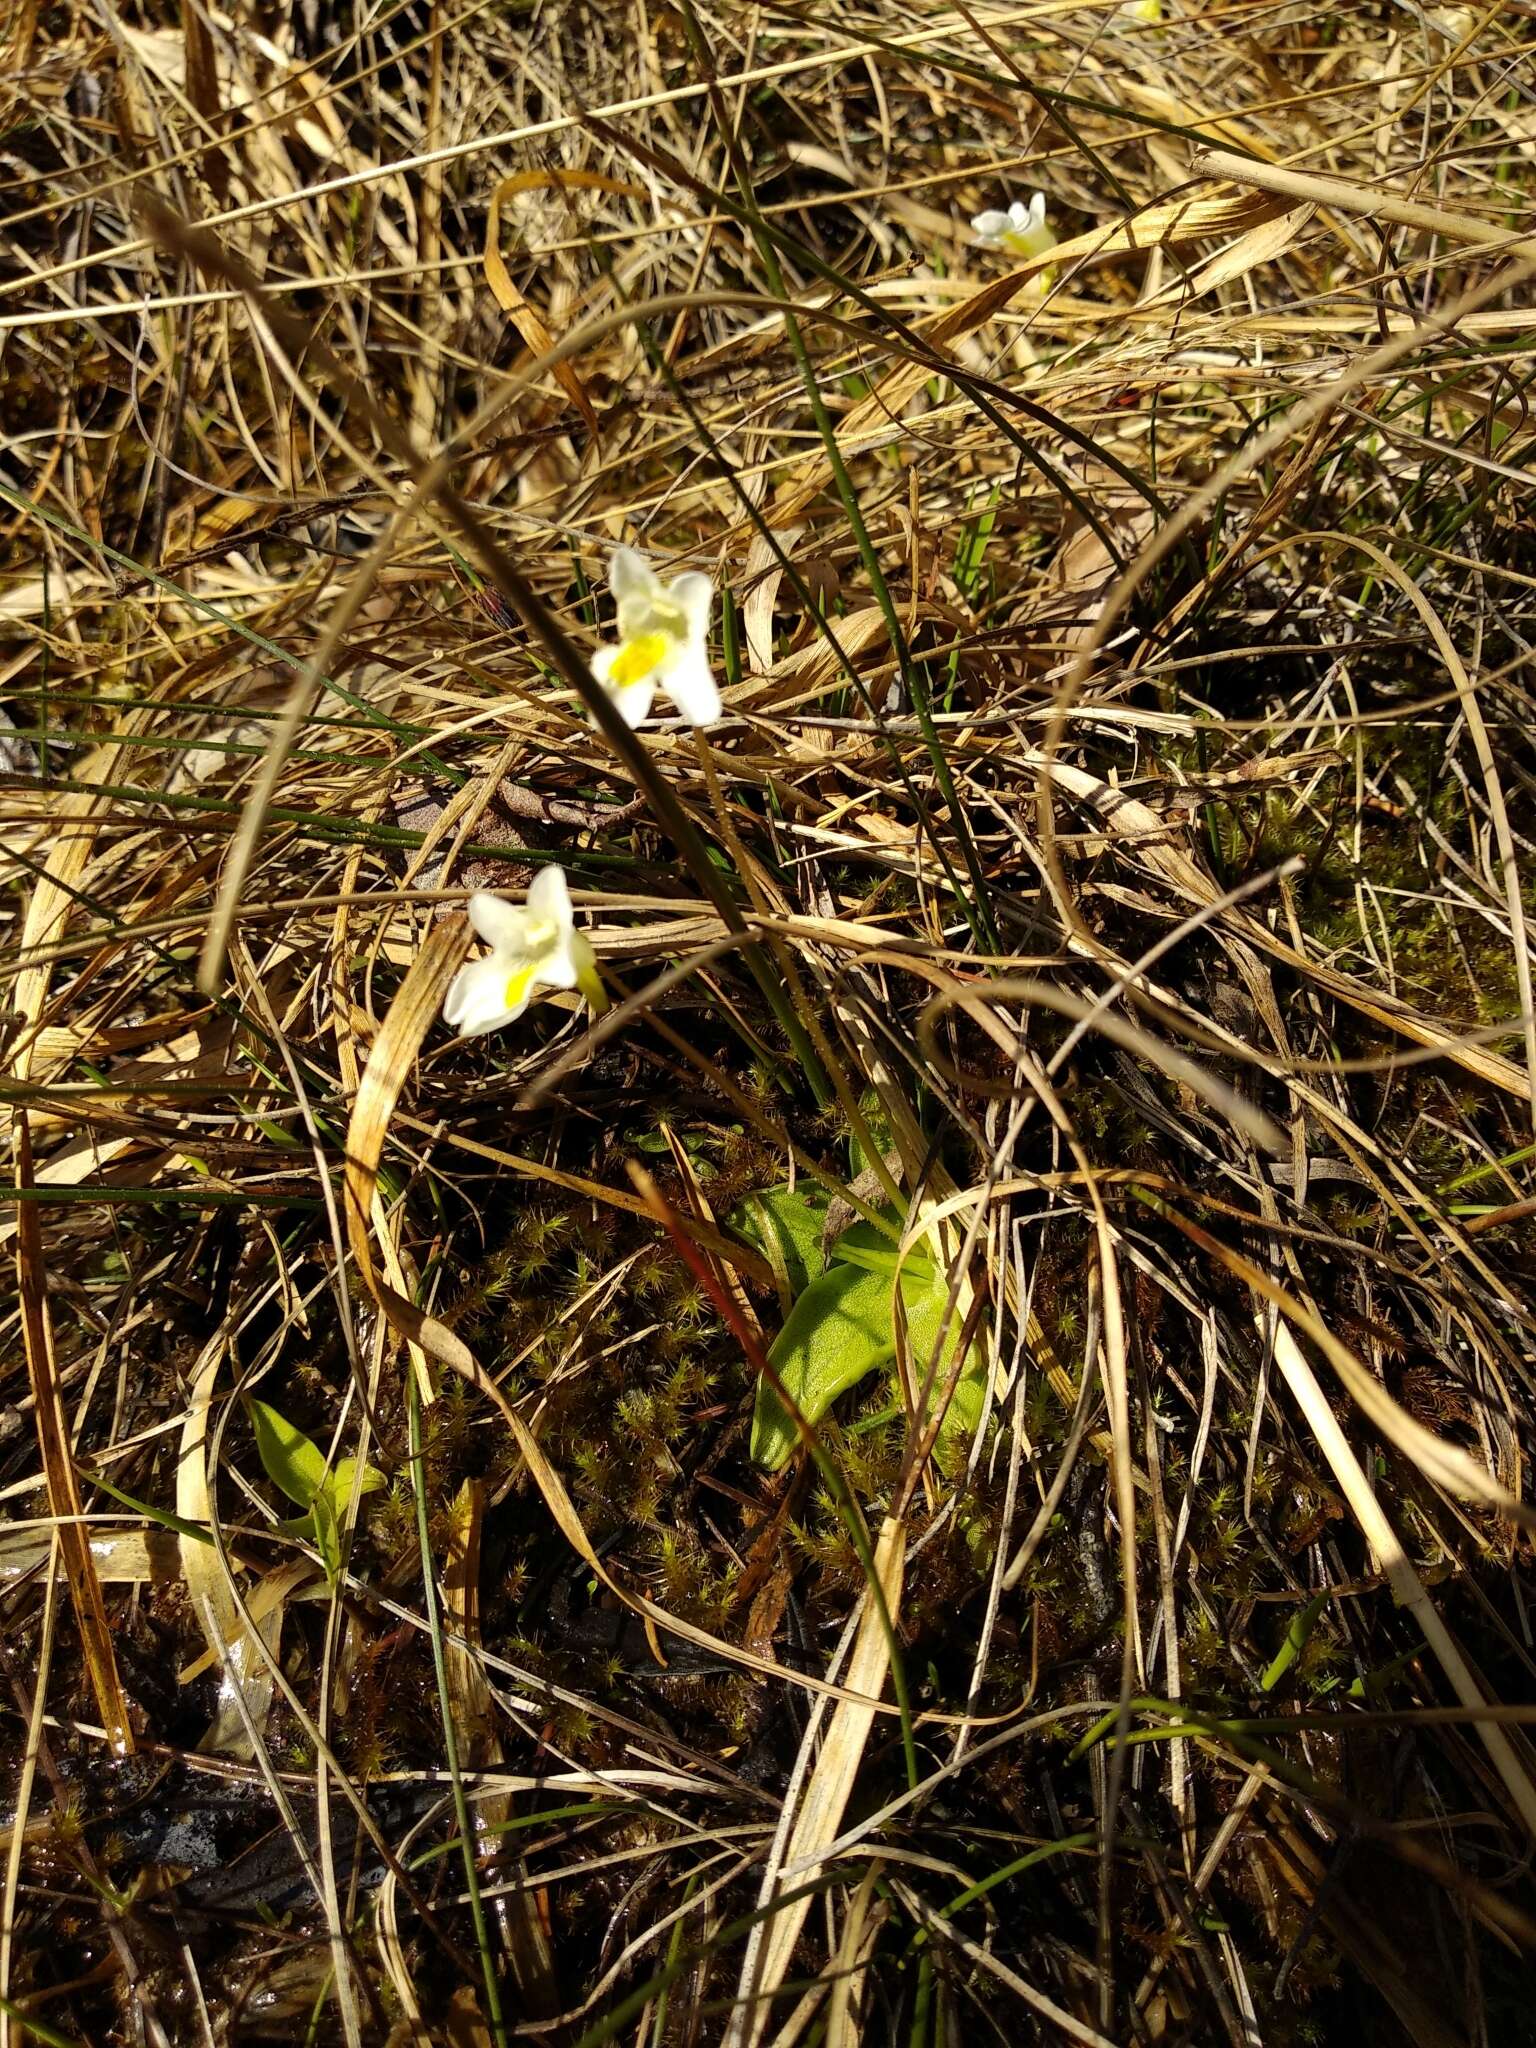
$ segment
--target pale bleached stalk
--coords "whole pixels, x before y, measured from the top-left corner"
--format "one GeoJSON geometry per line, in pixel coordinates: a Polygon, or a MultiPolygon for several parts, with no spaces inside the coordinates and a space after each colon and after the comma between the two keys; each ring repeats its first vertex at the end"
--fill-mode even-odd
{"type": "Polygon", "coordinates": [[[1312,1369],[1284,1320],[1261,1314],[1260,1329],[1272,1344],[1274,1358],[1390,1587],[1396,1602],[1411,1612],[1461,1704],[1474,1714],[1474,1727],[1532,1838],[1536,1840],[1536,1788],[1503,1728],[1483,1716],[1488,1704],[1388,1519],[1312,1369]]]}

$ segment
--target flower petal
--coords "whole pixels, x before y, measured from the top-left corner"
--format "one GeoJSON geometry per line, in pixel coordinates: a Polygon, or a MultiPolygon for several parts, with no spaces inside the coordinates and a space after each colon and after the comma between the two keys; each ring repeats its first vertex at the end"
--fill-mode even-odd
{"type": "Polygon", "coordinates": [[[506,1006],[507,966],[494,955],[465,965],[457,973],[446,994],[443,1009],[444,1020],[451,1029],[465,1036],[478,1036],[501,1028],[517,1014],[506,1006]]]}
{"type": "Polygon", "coordinates": [[[638,551],[627,546],[619,546],[614,549],[610,564],[610,587],[615,598],[621,605],[627,600],[640,599],[648,602],[660,593],[659,581],[646,558],[638,551]]]}
{"type": "Polygon", "coordinates": [[[983,242],[995,242],[1011,224],[1009,214],[995,210],[987,210],[972,218],[971,223],[972,232],[983,242]]]}
{"type": "Polygon", "coordinates": [[[656,684],[653,677],[613,692],[615,707],[627,726],[632,730],[643,724],[650,714],[656,693],[656,684]]]}
{"type": "Polygon", "coordinates": [[[682,612],[690,637],[702,641],[708,636],[715,592],[710,577],[702,572],[687,572],[674,579],[667,587],[666,598],[682,612]]]}
{"type": "Polygon", "coordinates": [[[500,1022],[512,1022],[521,1016],[528,1007],[535,989],[547,978],[543,959],[530,959],[514,964],[509,970],[503,968],[503,1000],[506,1006],[500,1022]]]}
{"type": "Polygon", "coordinates": [[[722,715],[722,702],[719,690],[710,669],[707,651],[701,644],[694,643],[682,649],[663,677],[663,685],[677,710],[688,723],[696,727],[704,727],[715,723],[722,715]]]}
{"type": "Polygon", "coordinates": [[[604,646],[595,651],[590,664],[591,673],[603,688],[626,725],[633,729],[641,725],[649,714],[655,696],[656,680],[654,673],[631,684],[617,685],[610,680],[612,670],[622,650],[615,646],[604,646]]]}
{"type": "Polygon", "coordinates": [[[566,877],[563,870],[554,864],[539,870],[528,889],[526,897],[526,909],[531,919],[553,922],[562,935],[568,933],[572,924],[572,909],[566,877]]]}
{"type": "Polygon", "coordinates": [[[548,950],[540,954],[536,963],[536,985],[567,989],[577,986],[580,976],[580,965],[576,957],[575,941],[579,935],[568,929],[548,950]]]}
{"type": "Polygon", "coordinates": [[[638,725],[644,725],[651,714],[651,706],[655,700],[655,676],[647,676],[643,682],[630,682],[620,689],[606,683],[606,689],[612,701],[612,707],[633,733],[638,725]]]}
{"type": "Polygon", "coordinates": [[[617,645],[606,645],[596,649],[589,665],[593,677],[603,688],[626,725],[633,729],[641,725],[649,714],[655,696],[656,678],[655,672],[633,683],[617,684],[611,680],[613,668],[624,650],[617,645]]]}
{"type": "Polygon", "coordinates": [[[476,890],[469,896],[467,908],[471,925],[481,939],[498,952],[521,951],[524,945],[527,919],[524,910],[489,892],[476,890]]]}

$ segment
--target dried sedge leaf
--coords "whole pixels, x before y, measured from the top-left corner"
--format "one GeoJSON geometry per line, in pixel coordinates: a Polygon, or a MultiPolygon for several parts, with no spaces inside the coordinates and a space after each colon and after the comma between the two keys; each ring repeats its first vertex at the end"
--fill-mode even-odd
{"type": "MultiPolygon", "coordinates": [[[[1376,1022],[1424,1046],[1434,1048],[1478,1078],[1523,1100],[1529,1099],[1529,1080],[1524,1070],[1502,1056],[1449,1034],[1441,1024],[1420,1014],[1401,998],[1367,986],[1320,960],[1303,956],[1268,926],[1236,907],[1222,912],[1222,923],[1255,948],[1308,977],[1315,985],[1376,1022]]],[[[1143,860],[1193,905],[1210,905],[1219,893],[1214,883],[1187,854],[1171,843],[1167,820],[1150,807],[1084,770],[1036,751],[1020,756],[1030,765],[1044,768],[1062,789],[1102,812],[1111,836],[1140,843],[1143,860]]]]}
{"type": "MultiPolygon", "coordinates": [[[[483,1480],[465,1479],[450,1509],[449,1536],[442,1562],[441,1593],[453,1636],[445,1645],[445,1665],[451,1706],[464,1766],[477,1772],[492,1769],[503,1761],[490,1688],[479,1656],[481,1539],[486,1489],[483,1480]]],[[[510,1863],[520,1880],[515,1888],[507,1887],[504,1867],[492,1903],[506,1938],[513,1974],[524,2007],[531,2016],[546,2017],[558,2008],[553,1956],[545,1923],[537,1907],[524,1858],[511,1862],[505,1824],[514,1810],[511,1791],[482,1792],[471,1808],[482,1860],[510,1863]]]]}
{"type": "Polygon", "coordinates": [[[857,2048],[861,2037],[857,2016],[864,1980],[874,1945],[890,1910],[886,1903],[872,1904],[874,1888],[883,1866],[876,1858],[868,1866],[846,1915],[836,1952],[829,1967],[830,1990],[824,2048],[857,2048]]]}
{"type": "MultiPolygon", "coordinates": [[[[20,1317],[34,1407],[34,1418],[51,1513],[57,1519],[59,1547],[93,1692],[112,1748],[118,1755],[132,1754],[135,1744],[118,1672],[100,1583],[91,1554],[55,1365],[51,1321],[48,1313],[39,1203],[24,1198],[18,1203],[17,1264],[20,1317]]],[[[19,1113],[15,1125],[17,1183],[22,1189],[31,1186],[30,1137],[25,1113],[19,1113]]]]}
{"type": "MultiPolygon", "coordinates": [[[[35,1187],[66,1188],[80,1186],[136,1146],[138,1140],[128,1137],[100,1140],[91,1132],[70,1139],[35,1170],[31,1181],[35,1187]]],[[[0,1218],[0,1244],[7,1242],[18,1230],[22,1205],[18,1205],[14,1214],[0,1218]]]]}
{"type": "Polygon", "coordinates": [[[1495,247],[1511,255],[1536,255],[1536,238],[1513,236],[1490,220],[1418,202],[1382,186],[1269,164],[1221,150],[1204,150],[1192,166],[1197,174],[1218,177],[1296,200],[1308,201],[1347,214],[1361,214],[1374,221],[1390,221],[1457,242],[1495,247]]]}
{"type": "MultiPolygon", "coordinates": [[[[897,1626],[904,1574],[906,1530],[902,1520],[887,1517],[874,1552],[875,1579],[884,1596],[884,1613],[872,1587],[865,1590],[859,1627],[845,1676],[846,1687],[865,1696],[862,1701],[842,1700],[833,1713],[824,1744],[803,1793],[799,1813],[778,1866],[767,1873],[758,1904],[769,1909],[777,1897],[804,1887],[819,1872],[821,1852],[837,1837],[875,1717],[874,1702],[884,1688],[889,1666],[888,1627],[897,1626]]],[[[726,2038],[726,2048],[757,2048],[812,1903],[810,1894],[786,1902],[757,1926],[748,1948],[726,2038]]],[[[806,1740],[815,1740],[814,1722],[806,1740]]]]}
{"type": "MultiPolygon", "coordinates": [[[[199,0],[183,0],[184,59],[187,94],[197,112],[212,129],[217,126],[222,110],[215,49],[210,29],[199,0]]],[[[223,151],[216,145],[202,151],[200,163],[203,174],[221,205],[227,199],[229,185],[229,169],[223,151]]]]}
{"type": "MultiPolygon", "coordinates": [[[[95,750],[77,767],[79,788],[67,788],[51,802],[52,842],[46,865],[29,899],[17,951],[27,961],[63,937],[70,914],[80,901],[78,883],[89,862],[105,802],[93,786],[120,782],[132,739],[153,720],[153,709],[134,708],[121,717],[122,740],[95,750]]],[[[37,1041],[53,967],[46,957],[19,970],[13,987],[12,1006],[24,1022],[22,1031],[11,1052],[11,1067],[17,1079],[32,1078],[52,1065],[41,1060],[37,1041]]]]}
{"type": "Polygon", "coordinates": [[[1148,207],[1111,227],[1095,229],[1059,243],[1043,256],[1033,259],[1015,275],[1021,278],[1041,269],[1127,254],[1251,230],[1284,209],[1274,200],[1263,195],[1226,195],[1212,198],[1171,200],[1148,207]]]}
{"type": "Polygon", "coordinates": [[[1275,261],[1286,252],[1317,211],[1312,204],[1304,204],[1269,221],[1259,224],[1194,271],[1188,283],[1181,279],[1172,282],[1153,304],[1173,299],[1189,300],[1237,281],[1254,269],[1275,261]]]}
{"type": "MultiPolygon", "coordinates": [[[[97,1575],[102,1584],[167,1583],[180,1577],[180,1563],[175,1537],[166,1530],[119,1528],[90,1534],[89,1548],[97,1575]]],[[[52,1525],[41,1521],[0,1530],[0,1586],[6,1586],[47,1564],[51,1549],[52,1525]]]]}
{"type": "Polygon", "coordinates": [[[889,630],[879,606],[869,606],[847,616],[827,622],[826,631],[782,659],[766,676],[747,686],[737,701],[744,707],[759,711],[793,701],[800,702],[844,681],[837,649],[853,664],[872,647],[888,642],[889,630]]]}
{"type": "Polygon", "coordinates": [[[1477,1733],[1530,1833],[1536,1838],[1536,1787],[1504,1729],[1482,1717],[1488,1704],[1388,1519],[1313,1372],[1284,1320],[1275,1323],[1272,1339],[1274,1358],[1330,1467],[1363,1535],[1385,1571],[1396,1601],[1410,1611],[1462,1705],[1474,1713],[1477,1733]]]}
{"type": "MultiPolygon", "coordinates": [[[[498,183],[488,204],[484,264],[487,280],[500,307],[509,315],[530,352],[541,359],[552,351],[556,344],[545,321],[514,284],[500,251],[500,214],[503,201],[517,193],[552,184],[564,187],[582,187],[635,193],[635,189],[593,172],[552,169],[519,173],[498,183]]],[[[581,414],[594,438],[599,435],[599,422],[582,380],[569,360],[552,364],[553,375],[581,414]]]]}
{"type": "MultiPolygon", "coordinates": [[[[194,1609],[220,1676],[220,1693],[214,1720],[199,1744],[201,1751],[248,1759],[254,1752],[252,1730],[258,1739],[271,1705],[273,1685],[268,1666],[242,1616],[224,1566],[214,1546],[187,1536],[179,1539],[183,1572],[194,1609]]],[[[212,1485],[208,1465],[208,1427],[212,1396],[226,1340],[220,1333],[205,1347],[195,1369],[177,1464],[176,1511],[185,1521],[207,1528],[213,1523],[212,1485]]],[[[280,1638],[281,1609],[262,1626],[262,1640],[275,1658],[280,1638]]]]}
{"type": "MultiPolygon", "coordinates": [[[[328,1584],[308,1557],[299,1557],[261,1572],[245,1601],[246,1612],[274,1656],[279,1652],[282,1612],[291,1598],[315,1599],[329,1597],[328,1584]]],[[[177,1685],[187,1685],[220,1664],[219,1656],[210,1648],[177,1671],[177,1685]]]]}
{"type": "Polygon", "coordinates": [[[392,1114],[418,1051],[441,1006],[449,981],[466,951],[468,921],[457,916],[434,924],[398,991],[372,1047],[359,1084],[348,1129],[344,1188],[348,1242],[366,1284],[399,1330],[430,1355],[449,1356],[465,1348],[410,1301],[397,1284],[399,1269],[387,1280],[378,1272],[369,1224],[374,1210],[379,1165],[392,1114]],[[436,1347],[447,1339],[448,1354],[436,1347]]]}
{"type": "Polygon", "coordinates": [[[778,554],[789,555],[802,529],[795,527],[773,536],[755,531],[743,573],[743,584],[747,592],[742,608],[743,635],[752,671],[764,675],[773,668],[773,622],[778,591],[784,574],[778,554]],[[772,543],[778,541],[777,553],[772,543]]]}
{"type": "Polygon", "coordinates": [[[1071,601],[1071,618],[1053,628],[1047,658],[1054,663],[1062,652],[1081,648],[1091,637],[1093,621],[1097,619],[1120,572],[1121,563],[1134,557],[1154,529],[1157,515],[1142,497],[1133,496],[1099,464],[1076,469],[1072,478],[1085,498],[1090,496],[1100,523],[1096,528],[1074,504],[1066,509],[1062,541],[1050,570],[1049,587],[1071,601]],[[1105,542],[1105,533],[1112,537],[1120,558],[1118,562],[1105,542]]]}

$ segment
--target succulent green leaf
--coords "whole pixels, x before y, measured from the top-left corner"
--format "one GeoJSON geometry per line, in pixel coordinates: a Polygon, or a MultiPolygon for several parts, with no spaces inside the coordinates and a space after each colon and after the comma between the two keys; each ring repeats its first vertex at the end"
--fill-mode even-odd
{"type": "MultiPolygon", "coordinates": [[[[907,1338],[916,1395],[925,1380],[936,1347],[948,1297],[947,1275],[929,1266],[925,1275],[904,1277],[902,1290],[907,1319],[907,1338]]],[[[988,1377],[985,1352],[974,1344],[962,1369],[939,1428],[937,1443],[941,1455],[948,1445],[965,1446],[982,1416],[988,1377]]],[[[965,1316],[964,1304],[958,1302],[945,1332],[942,1356],[932,1375],[929,1399],[936,1401],[942,1397],[963,1331],[965,1316]]]]}
{"type": "MultiPolygon", "coordinates": [[[[913,1366],[920,1382],[932,1359],[948,1297],[948,1276],[921,1251],[899,1258],[895,1238],[867,1219],[851,1222],[830,1248],[824,1272],[822,1246],[829,1203],[823,1190],[809,1184],[793,1191],[784,1186],[747,1197],[730,1219],[741,1234],[762,1249],[775,1269],[787,1307],[786,1321],[768,1356],[788,1395],[809,1424],[817,1423],[840,1394],[895,1357],[891,1296],[898,1271],[913,1366]]],[[[751,1443],[753,1460],[771,1471],[783,1465],[797,1444],[797,1429],[766,1378],[757,1389],[751,1443]]],[[[939,1447],[966,1442],[981,1418],[987,1381],[986,1357],[974,1347],[957,1383],[939,1431],[939,1447]]],[[[944,1355],[934,1375],[935,1391],[945,1387],[963,1329],[964,1311],[958,1304],[945,1336],[944,1355]]],[[[896,1231],[902,1219],[889,1207],[881,1213],[896,1231]]]]}
{"type": "MultiPolygon", "coordinates": [[[[326,1483],[327,1490],[332,1494],[339,1512],[344,1511],[350,1500],[357,1460],[351,1456],[340,1459],[326,1483]]],[[[387,1484],[385,1475],[377,1468],[365,1464],[359,1490],[361,1499],[381,1489],[387,1484]]]]}
{"type": "Polygon", "coordinates": [[[311,1505],[309,1517],[313,1525],[315,1542],[329,1579],[335,1580],[341,1572],[343,1548],[341,1524],[337,1500],[330,1486],[325,1484],[317,1492],[311,1505]]]}
{"type": "Polygon", "coordinates": [[[894,1237],[863,1218],[855,1220],[839,1235],[830,1249],[830,1259],[859,1266],[892,1278],[900,1268],[904,1290],[909,1280],[929,1281],[934,1271],[932,1261],[919,1249],[911,1248],[903,1258],[898,1251],[901,1220],[892,1208],[882,1211],[898,1233],[894,1237]]]}
{"type": "MultiPolygon", "coordinates": [[[[769,1360],[805,1420],[814,1425],[840,1394],[894,1355],[890,1279],[885,1275],[838,1263],[802,1290],[770,1351],[769,1360]]],[[[754,1460],[771,1471],[783,1465],[799,1440],[795,1426],[767,1379],[758,1382],[750,1449],[754,1460]]]]}
{"type": "Polygon", "coordinates": [[[826,1191],[814,1182],[806,1182],[793,1189],[783,1186],[754,1193],[737,1206],[729,1219],[733,1227],[766,1255],[777,1274],[782,1266],[790,1300],[800,1295],[823,1270],[821,1243],[829,1201],[826,1191]]]}

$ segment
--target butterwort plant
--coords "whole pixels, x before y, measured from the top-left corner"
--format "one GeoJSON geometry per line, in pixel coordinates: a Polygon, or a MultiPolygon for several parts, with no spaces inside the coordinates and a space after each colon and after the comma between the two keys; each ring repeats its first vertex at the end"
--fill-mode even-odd
{"type": "Polygon", "coordinates": [[[514,905],[487,891],[474,891],[467,905],[471,927],[490,950],[485,956],[461,966],[446,994],[443,1015],[450,1028],[466,1036],[485,1035],[517,1021],[539,988],[578,989],[595,1014],[607,1006],[591,943],[576,927],[565,873],[552,866],[542,869],[529,887],[523,906],[514,905]]]}
{"type": "Polygon", "coordinates": [[[616,602],[618,639],[595,650],[590,670],[628,726],[636,728],[649,716],[658,690],[665,693],[684,720],[697,728],[713,724],[722,714],[721,696],[710,666],[708,642],[714,594],[711,578],[699,571],[685,572],[665,583],[639,551],[623,545],[613,550],[609,581],[616,602]]]}

